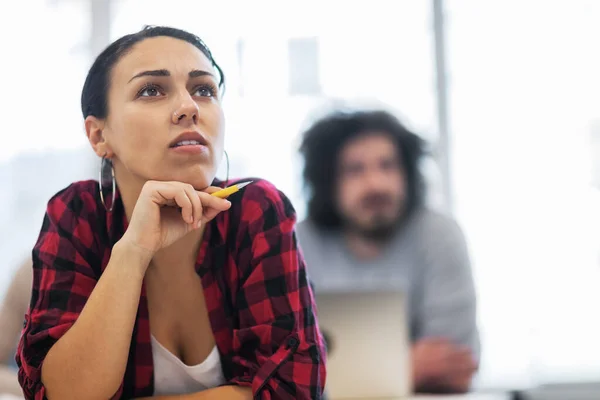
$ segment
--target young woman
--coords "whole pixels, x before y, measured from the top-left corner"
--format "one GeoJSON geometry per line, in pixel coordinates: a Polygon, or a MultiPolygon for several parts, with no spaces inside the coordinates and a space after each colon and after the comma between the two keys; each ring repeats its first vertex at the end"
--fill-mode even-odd
{"type": "Polygon", "coordinates": [[[161,399],[298,399],[321,398],[325,377],[323,341],[317,327],[313,297],[295,235],[295,213],[288,199],[268,182],[257,180],[226,200],[209,195],[226,184],[214,180],[223,153],[224,121],[221,99],[224,77],[206,45],[191,33],[167,27],[150,27],[117,40],[98,56],[87,76],[81,99],[87,137],[96,154],[102,158],[100,181],[76,182],[50,199],[40,236],[33,252],[34,283],[31,302],[17,356],[20,382],[28,399],[126,399],[156,396],[161,399]]]}

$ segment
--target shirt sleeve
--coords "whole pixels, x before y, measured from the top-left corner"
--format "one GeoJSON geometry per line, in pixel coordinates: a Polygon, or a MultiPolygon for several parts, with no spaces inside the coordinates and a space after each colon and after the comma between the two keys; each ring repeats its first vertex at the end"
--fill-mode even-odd
{"type": "Polygon", "coordinates": [[[42,365],[49,350],[69,329],[78,317],[97,281],[89,260],[94,260],[92,227],[86,218],[80,217],[85,200],[71,187],[56,195],[48,204],[39,238],[32,252],[33,272],[33,282],[31,298],[16,356],[16,360],[19,368],[18,378],[26,399],[42,400],[46,398],[46,391],[41,379],[42,365]]]}
{"type": "Polygon", "coordinates": [[[304,261],[298,249],[295,231],[295,211],[287,198],[268,183],[263,181],[249,185],[241,204],[247,211],[242,212],[242,220],[239,232],[241,244],[239,262],[244,278],[240,283],[240,288],[236,296],[235,305],[239,315],[239,327],[234,332],[234,379],[228,383],[251,386],[255,399],[322,399],[325,379],[324,346],[317,322],[314,297],[308,281],[304,261]]]}
{"type": "Polygon", "coordinates": [[[476,295],[466,241],[462,231],[455,221],[440,216],[434,225],[435,233],[428,235],[430,240],[424,253],[424,289],[422,296],[421,308],[418,313],[419,325],[416,339],[424,337],[442,337],[450,339],[459,344],[470,347],[476,359],[479,359],[480,346],[476,318],[476,295]]]}

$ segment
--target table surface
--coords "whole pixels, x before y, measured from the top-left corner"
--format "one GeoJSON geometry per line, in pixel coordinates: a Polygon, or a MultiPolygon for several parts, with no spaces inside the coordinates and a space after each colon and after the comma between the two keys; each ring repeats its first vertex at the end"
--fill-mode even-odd
{"type": "Polygon", "coordinates": [[[390,398],[385,399],[367,398],[359,399],[362,400],[510,400],[510,395],[503,393],[468,393],[470,394],[456,395],[417,395],[411,396],[407,398],[400,398],[396,399],[390,398]]]}
{"type": "MultiPolygon", "coordinates": [[[[398,399],[360,399],[363,400],[510,400],[509,395],[505,394],[492,394],[474,393],[469,394],[459,395],[420,395],[412,396],[408,398],[398,399]]],[[[10,395],[0,394],[0,400],[16,400],[23,399],[16,396],[10,395]]]]}
{"type": "Polygon", "coordinates": [[[9,394],[0,394],[0,400],[23,400],[23,397],[21,397],[9,394]]]}
{"type": "Polygon", "coordinates": [[[468,393],[470,394],[456,395],[421,395],[413,396],[408,399],[412,400],[510,400],[510,396],[505,393],[468,393]]]}

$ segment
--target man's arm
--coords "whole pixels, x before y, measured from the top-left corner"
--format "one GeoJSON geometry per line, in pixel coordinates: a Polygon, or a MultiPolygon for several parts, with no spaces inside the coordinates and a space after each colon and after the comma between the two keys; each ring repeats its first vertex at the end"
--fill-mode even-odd
{"type": "Polygon", "coordinates": [[[420,339],[426,341],[430,338],[441,338],[449,343],[445,346],[438,346],[436,351],[444,353],[438,357],[445,357],[448,367],[433,379],[429,379],[423,384],[425,388],[435,388],[436,392],[442,391],[451,392],[463,392],[468,390],[479,359],[479,339],[476,321],[476,297],[470,261],[464,236],[458,225],[452,220],[437,215],[431,220],[430,233],[423,254],[423,291],[418,311],[418,320],[417,345],[420,339]]]}

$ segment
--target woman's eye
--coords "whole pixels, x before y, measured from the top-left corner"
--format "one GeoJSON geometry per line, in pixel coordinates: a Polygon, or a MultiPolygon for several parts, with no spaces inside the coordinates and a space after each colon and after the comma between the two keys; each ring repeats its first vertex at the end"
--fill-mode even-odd
{"type": "Polygon", "coordinates": [[[215,89],[209,86],[201,86],[196,89],[193,95],[203,97],[212,97],[216,96],[215,89]]]}
{"type": "Polygon", "coordinates": [[[144,88],[139,92],[139,97],[156,97],[161,95],[160,89],[154,86],[149,86],[144,88]]]}

